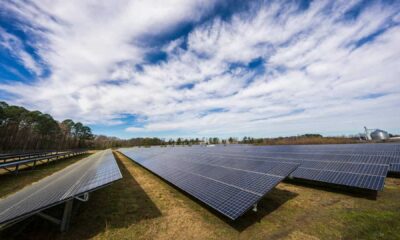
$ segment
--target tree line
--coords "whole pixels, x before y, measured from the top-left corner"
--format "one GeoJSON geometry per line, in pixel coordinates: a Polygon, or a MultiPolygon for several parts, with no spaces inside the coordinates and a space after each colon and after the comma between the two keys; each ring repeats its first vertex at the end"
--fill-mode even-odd
{"type": "Polygon", "coordinates": [[[94,136],[93,135],[90,128],[79,122],[75,122],[71,119],[67,119],[61,122],[56,121],[51,115],[37,111],[30,111],[22,107],[10,105],[4,102],[0,102],[0,151],[29,150],[38,150],[49,149],[56,150],[80,148],[84,148],[89,147],[90,143],[94,136]]]}
{"type": "Polygon", "coordinates": [[[37,111],[30,111],[22,107],[18,106],[9,105],[5,102],[0,102],[0,151],[31,150],[60,150],[80,148],[89,148],[100,149],[139,146],[170,145],[222,144],[249,144],[268,145],[291,144],[318,144],[341,143],[353,143],[359,140],[355,137],[351,138],[347,137],[324,137],[318,134],[308,134],[288,137],[268,138],[255,138],[246,136],[241,139],[230,137],[226,139],[221,139],[217,137],[201,138],[180,138],[167,140],[158,138],[134,138],[126,140],[102,135],[94,135],[89,127],[79,122],[75,122],[71,119],[67,119],[61,122],[56,121],[51,115],[37,111]]]}
{"type": "Polygon", "coordinates": [[[143,146],[163,145],[167,144],[164,140],[157,138],[134,138],[126,140],[120,139],[116,137],[110,137],[102,135],[94,135],[90,127],[86,126],[80,122],[75,122],[69,118],[60,122],[55,120],[51,115],[37,111],[31,111],[19,106],[10,105],[5,102],[0,102],[0,152],[17,151],[48,150],[60,150],[84,148],[97,149],[101,149],[122,147],[143,146]]]}

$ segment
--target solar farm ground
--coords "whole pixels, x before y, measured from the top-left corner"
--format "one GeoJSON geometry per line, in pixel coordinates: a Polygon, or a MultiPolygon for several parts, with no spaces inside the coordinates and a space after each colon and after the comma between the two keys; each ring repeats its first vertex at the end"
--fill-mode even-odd
{"type": "MultiPolygon", "coordinates": [[[[233,223],[222,217],[160,179],[117,152],[117,160],[124,178],[107,187],[91,194],[89,202],[81,204],[73,219],[69,232],[60,234],[57,227],[46,221],[33,218],[7,230],[0,235],[0,239],[170,239],[400,239],[400,178],[388,178],[383,191],[379,193],[377,200],[372,200],[361,194],[356,193],[352,194],[331,188],[317,187],[295,184],[281,183],[260,202],[257,213],[249,212],[233,223]]],[[[17,176],[1,177],[0,198],[78,160],[72,159],[48,165],[45,171],[31,171],[17,176]]]]}

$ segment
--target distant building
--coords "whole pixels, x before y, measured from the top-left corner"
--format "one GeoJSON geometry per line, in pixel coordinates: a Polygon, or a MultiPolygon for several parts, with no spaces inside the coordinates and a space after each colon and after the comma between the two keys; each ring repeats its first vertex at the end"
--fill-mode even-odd
{"type": "Polygon", "coordinates": [[[388,132],[378,129],[377,129],[371,133],[370,136],[372,140],[376,141],[380,141],[389,139],[389,136],[388,132]]]}
{"type": "Polygon", "coordinates": [[[379,129],[369,129],[366,127],[364,127],[365,131],[365,139],[367,140],[380,141],[387,140],[390,138],[389,133],[383,130],[379,129]]]}

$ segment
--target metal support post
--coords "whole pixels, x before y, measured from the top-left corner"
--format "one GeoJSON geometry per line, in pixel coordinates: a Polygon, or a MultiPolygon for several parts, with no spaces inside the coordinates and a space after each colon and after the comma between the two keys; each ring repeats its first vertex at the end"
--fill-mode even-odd
{"type": "Polygon", "coordinates": [[[71,217],[72,210],[73,204],[73,199],[70,200],[68,200],[65,204],[64,210],[61,222],[61,226],[60,228],[61,232],[69,231],[68,230],[71,217]]]}
{"type": "Polygon", "coordinates": [[[257,203],[253,205],[253,210],[252,208],[253,212],[257,212],[257,203]]]}

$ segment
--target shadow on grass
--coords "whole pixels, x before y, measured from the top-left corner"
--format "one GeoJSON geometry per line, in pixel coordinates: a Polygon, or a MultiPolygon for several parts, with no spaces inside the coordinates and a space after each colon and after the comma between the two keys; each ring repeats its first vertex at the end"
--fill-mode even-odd
{"type": "Polygon", "coordinates": [[[400,178],[400,172],[389,172],[387,176],[387,177],[394,178],[400,178]]]}
{"type": "Polygon", "coordinates": [[[284,190],[275,188],[272,190],[258,202],[257,207],[257,212],[255,212],[250,209],[243,215],[234,221],[228,218],[191,195],[190,195],[176,187],[167,181],[166,183],[170,186],[178,191],[182,194],[202,207],[213,213],[214,215],[234,229],[239,232],[243,231],[255,223],[259,222],[266,216],[276,210],[285,203],[290,200],[296,197],[299,194],[284,190]]]}
{"type": "Polygon", "coordinates": [[[260,200],[257,205],[257,212],[250,210],[236,220],[234,221],[229,220],[221,216],[220,218],[225,220],[225,222],[236,230],[240,232],[244,231],[246,229],[250,226],[257,222],[260,222],[263,218],[276,210],[288,201],[296,197],[299,194],[289,191],[276,188],[270,191],[267,195],[260,200]]]}
{"type": "Polygon", "coordinates": [[[341,194],[353,197],[366,199],[371,200],[377,200],[378,195],[378,191],[363,189],[361,189],[353,187],[349,187],[340,185],[324,183],[320,182],[301,179],[285,179],[285,181],[284,182],[292,184],[298,186],[300,186],[312,188],[333,193],[341,194]]]}
{"type": "MultiPolygon", "coordinates": [[[[107,229],[125,228],[146,219],[156,218],[162,214],[115,154],[123,178],[102,189],[90,193],[89,201],[84,203],[74,200],[74,208],[69,231],[65,233],[59,233],[59,227],[51,223],[36,216],[29,218],[22,222],[3,231],[0,235],[0,239],[18,239],[87,239],[92,238],[99,234],[107,231],[107,229]]],[[[62,204],[46,211],[53,216],[60,216],[62,212],[64,205],[62,204]]]]}
{"type": "Polygon", "coordinates": [[[103,189],[92,193],[88,202],[81,204],[78,214],[74,217],[69,234],[75,238],[90,238],[108,229],[125,228],[146,219],[156,218],[161,216],[161,212],[134,178],[125,166],[119,159],[117,155],[114,154],[123,177],[124,178],[103,189]],[[82,227],[83,224],[87,227],[82,227]]]}

